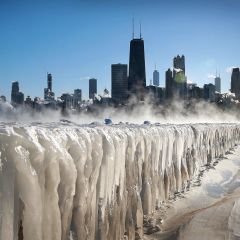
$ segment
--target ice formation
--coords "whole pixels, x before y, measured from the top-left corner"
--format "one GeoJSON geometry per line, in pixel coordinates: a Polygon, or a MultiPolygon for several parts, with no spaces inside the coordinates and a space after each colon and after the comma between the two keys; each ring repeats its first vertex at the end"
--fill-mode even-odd
{"type": "MultiPolygon", "coordinates": [[[[183,190],[188,180],[194,177],[200,167],[223,154],[240,141],[240,124],[217,124],[155,125],[151,124],[139,125],[124,124],[114,125],[85,125],[78,126],[70,123],[18,125],[10,124],[0,124],[0,239],[16,240],[24,237],[24,240],[66,240],[71,238],[80,240],[91,239],[113,240],[122,239],[141,239],[143,232],[143,215],[151,213],[175,192],[183,190]]],[[[229,224],[234,225],[234,219],[230,218],[229,224]]]]}

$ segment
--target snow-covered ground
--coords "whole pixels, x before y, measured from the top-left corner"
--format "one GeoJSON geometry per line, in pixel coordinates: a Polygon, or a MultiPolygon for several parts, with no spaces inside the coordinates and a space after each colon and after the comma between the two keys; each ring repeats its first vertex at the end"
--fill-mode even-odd
{"type": "MultiPolygon", "coordinates": [[[[18,234],[23,234],[25,240],[68,240],[70,233],[80,239],[122,239],[125,234],[130,239],[143,238],[143,215],[148,215],[152,213],[176,193],[186,189],[190,179],[194,179],[198,174],[202,166],[225,154],[225,152],[240,142],[240,124],[188,124],[176,125],[172,124],[140,125],[128,124],[106,125],[77,125],[70,122],[63,122],[59,123],[34,123],[28,124],[4,123],[0,124],[0,183],[0,210],[1,214],[0,225],[0,239],[18,239],[18,234]]],[[[237,204],[229,222],[232,227],[236,223],[234,212],[240,211],[237,204]]],[[[213,195],[218,189],[208,189],[213,195]]]]}
{"type": "Polygon", "coordinates": [[[240,147],[239,145],[235,147],[223,158],[218,159],[210,165],[202,168],[198,177],[192,181],[193,187],[188,191],[181,194],[177,194],[175,198],[171,200],[162,207],[162,211],[158,211],[151,217],[157,219],[163,219],[159,225],[162,230],[153,234],[148,239],[169,239],[190,240],[194,239],[217,240],[232,240],[240,239],[240,234],[239,230],[240,222],[239,214],[240,190],[240,147]]]}

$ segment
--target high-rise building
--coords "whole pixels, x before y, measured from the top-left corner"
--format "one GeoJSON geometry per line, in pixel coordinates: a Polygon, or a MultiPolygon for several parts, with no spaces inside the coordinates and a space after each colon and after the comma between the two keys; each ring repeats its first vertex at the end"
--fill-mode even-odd
{"type": "Polygon", "coordinates": [[[153,85],[158,86],[159,86],[159,72],[155,69],[153,73],[153,85]]]}
{"type": "Polygon", "coordinates": [[[239,97],[240,97],[240,73],[239,68],[233,68],[231,78],[231,91],[233,94],[234,92],[236,96],[239,97]]]}
{"type": "Polygon", "coordinates": [[[15,105],[23,104],[24,100],[24,95],[23,93],[19,91],[19,84],[17,81],[12,83],[11,99],[12,104],[15,105]]]}
{"type": "Polygon", "coordinates": [[[75,89],[74,92],[74,96],[80,100],[81,102],[82,98],[82,90],[80,89],[75,89]]]}
{"type": "Polygon", "coordinates": [[[94,99],[95,94],[97,94],[97,79],[93,78],[89,79],[89,99],[94,99]]]}
{"type": "Polygon", "coordinates": [[[74,94],[64,93],[63,93],[60,98],[63,102],[64,109],[65,108],[67,108],[72,109],[73,107],[74,102],[73,95],[74,94]]]}
{"type": "Polygon", "coordinates": [[[74,100],[73,107],[76,109],[79,107],[82,100],[82,90],[80,89],[75,89],[74,91],[73,98],[74,100]]]}
{"type": "Polygon", "coordinates": [[[180,57],[178,54],[176,58],[175,56],[173,60],[173,65],[174,69],[181,69],[183,72],[185,76],[185,56],[183,55],[180,57]]]}
{"type": "Polygon", "coordinates": [[[174,88],[174,96],[182,98],[186,98],[187,94],[187,83],[185,75],[183,71],[182,70],[178,71],[177,72],[175,68],[173,72],[174,88]]]}
{"type": "Polygon", "coordinates": [[[215,91],[219,92],[220,94],[221,92],[221,80],[220,76],[221,75],[215,77],[215,91]]]}
{"type": "Polygon", "coordinates": [[[48,88],[50,91],[51,93],[52,91],[52,76],[49,72],[47,75],[48,88]]]}
{"type": "Polygon", "coordinates": [[[199,99],[204,97],[204,89],[197,86],[197,84],[192,83],[188,83],[190,84],[187,84],[188,97],[189,101],[191,99],[199,99]]]}
{"type": "Polygon", "coordinates": [[[44,100],[49,101],[54,101],[55,94],[54,93],[52,90],[52,80],[53,82],[52,75],[49,73],[47,73],[47,88],[44,88],[44,100]]]}
{"type": "Polygon", "coordinates": [[[63,93],[60,98],[63,102],[63,107],[66,109],[70,109],[74,110],[75,108],[75,110],[79,109],[81,104],[82,98],[82,90],[80,89],[75,89],[73,94],[67,93],[63,93]]]}
{"type": "Polygon", "coordinates": [[[159,104],[157,103],[159,103],[163,102],[165,98],[165,88],[160,87],[152,85],[150,85],[146,87],[146,90],[148,94],[148,97],[150,97],[151,102],[159,104]]]}
{"type": "Polygon", "coordinates": [[[122,64],[118,63],[120,64],[112,64],[111,67],[111,74],[112,92],[112,99],[117,102],[124,102],[127,98],[128,88],[127,69],[127,64],[122,64]]]}
{"type": "Polygon", "coordinates": [[[19,82],[15,81],[17,82],[12,82],[12,86],[11,97],[11,101],[13,101],[14,96],[16,96],[19,92],[19,82]]]}
{"type": "Polygon", "coordinates": [[[185,73],[185,58],[183,54],[181,57],[178,54],[177,57],[174,57],[173,62],[173,77],[174,81],[175,89],[174,95],[181,98],[186,98],[187,94],[187,83],[185,73]]]}
{"type": "Polygon", "coordinates": [[[174,87],[173,72],[172,73],[171,69],[168,69],[165,74],[165,81],[166,91],[165,96],[166,94],[166,99],[170,99],[173,98],[174,91],[174,87]]]}
{"type": "Polygon", "coordinates": [[[25,100],[25,106],[32,107],[33,107],[34,103],[31,98],[30,96],[27,96],[25,100]]]}
{"type": "Polygon", "coordinates": [[[205,84],[203,88],[204,90],[203,89],[204,93],[204,99],[210,101],[210,102],[214,102],[215,100],[215,85],[214,85],[210,83],[211,84],[205,84]]]}
{"type": "Polygon", "coordinates": [[[140,38],[133,38],[130,43],[130,48],[129,67],[128,88],[129,92],[135,94],[138,98],[142,99],[144,96],[145,89],[146,85],[146,80],[145,63],[144,44],[144,40],[143,40],[140,35],[140,38]]]}

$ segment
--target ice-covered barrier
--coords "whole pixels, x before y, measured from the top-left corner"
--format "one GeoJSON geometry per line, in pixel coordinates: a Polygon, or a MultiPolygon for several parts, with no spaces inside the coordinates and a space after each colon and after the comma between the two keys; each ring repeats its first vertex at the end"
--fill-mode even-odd
{"type": "Polygon", "coordinates": [[[120,239],[141,239],[143,232],[143,214],[150,214],[175,192],[184,189],[188,180],[194,177],[200,167],[215,158],[225,154],[228,149],[239,143],[240,137],[240,124],[206,124],[172,125],[132,125],[128,124],[112,125],[93,125],[77,126],[71,123],[42,125],[37,123],[30,125],[0,124],[0,239],[15,240],[24,238],[24,240],[66,240],[71,238],[80,240],[87,239],[115,240],[120,239]]]}

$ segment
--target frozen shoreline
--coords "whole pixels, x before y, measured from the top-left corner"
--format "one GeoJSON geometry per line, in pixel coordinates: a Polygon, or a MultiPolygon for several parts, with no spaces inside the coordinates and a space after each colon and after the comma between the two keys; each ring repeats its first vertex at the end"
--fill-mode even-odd
{"type": "Polygon", "coordinates": [[[189,191],[183,194],[174,201],[170,201],[165,207],[164,211],[155,214],[155,218],[163,218],[162,224],[160,224],[161,231],[155,233],[149,236],[145,236],[145,239],[164,239],[193,240],[191,239],[218,240],[233,240],[240,239],[240,234],[239,230],[240,222],[239,209],[240,197],[240,146],[238,145],[228,154],[223,158],[218,160],[218,164],[214,166],[214,168],[209,167],[207,171],[205,170],[202,178],[201,179],[201,185],[192,187],[189,191]]]}
{"type": "MultiPolygon", "coordinates": [[[[0,210],[1,214],[0,229],[1,239],[15,240],[19,232],[24,236],[24,240],[68,240],[71,231],[79,239],[95,240],[93,239],[112,240],[125,238],[129,240],[142,239],[144,230],[143,216],[151,214],[173,195],[184,190],[190,180],[198,176],[201,166],[208,165],[217,157],[223,156],[226,152],[240,142],[240,124],[190,124],[174,125],[149,124],[139,125],[133,124],[99,125],[95,124],[85,125],[79,125],[69,122],[43,124],[39,123],[22,125],[17,123],[9,124],[0,123],[0,159],[1,163],[0,178],[2,184],[0,190],[0,210]]],[[[205,189],[211,192],[216,189],[205,189]]],[[[224,177],[229,178],[229,174],[224,177]]]]}

